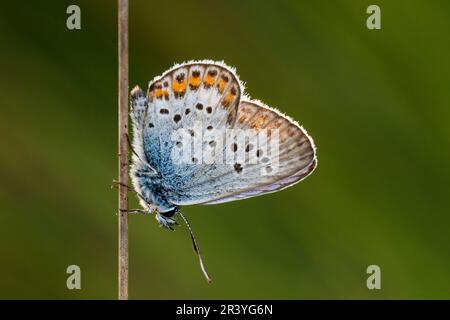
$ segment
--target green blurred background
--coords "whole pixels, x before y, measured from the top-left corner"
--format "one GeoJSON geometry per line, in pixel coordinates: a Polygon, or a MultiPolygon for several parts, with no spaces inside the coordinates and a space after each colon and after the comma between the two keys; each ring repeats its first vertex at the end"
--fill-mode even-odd
{"type": "MultiPolygon", "coordinates": [[[[450,221],[448,205],[450,177],[450,59],[450,2],[445,0],[359,1],[237,1],[139,1],[130,1],[130,84],[145,87],[148,81],[177,62],[205,58],[221,60],[236,67],[250,94],[282,110],[301,122],[317,142],[319,167],[308,180],[281,192],[252,199],[213,206],[184,207],[196,232],[206,263],[215,281],[209,286],[201,274],[185,227],[172,232],[160,229],[153,217],[130,217],[130,298],[272,298],[277,299],[342,298],[450,298],[450,221]],[[381,267],[383,289],[371,291],[366,288],[366,268],[373,263],[381,267]],[[378,3],[382,12],[382,31],[366,29],[366,7],[378,3]]],[[[117,192],[109,187],[117,172],[117,1],[76,1],[0,2],[0,134],[3,144],[0,161],[0,298],[116,299],[117,285],[117,192]],[[66,7],[71,4],[80,5],[82,30],[72,32],[66,28],[66,7]],[[73,263],[82,269],[81,291],[66,289],[66,268],[73,263]]],[[[138,206],[134,197],[129,207],[138,206]]]]}

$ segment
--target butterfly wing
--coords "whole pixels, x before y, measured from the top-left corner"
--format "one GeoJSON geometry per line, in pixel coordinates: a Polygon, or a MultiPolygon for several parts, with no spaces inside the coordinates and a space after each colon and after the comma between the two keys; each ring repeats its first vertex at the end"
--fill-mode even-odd
{"type": "MultiPolygon", "coordinates": [[[[178,65],[151,81],[146,96],[138,88],[133,90],[131,94],[132,108],[131,116],[133,125],[133,146],[137,154],[134,160],[133,172],[138,171],[143,161],[149,163],[163,178],[161,182],[161,189],[168,201],[173,203],[183,196],[183,187],[201,168],[201,155],[194,154],[189,157],[190,161],[181,163],[174,160],[173,153],[183,146],[182,138],[175,135],[182,133],[194,136],[202,136],[214,131],[220,132],[233,127],[236,117],[242,90],[242,86],[235,75],[235,71],[224,64],[210,61],[201,61],[178,65]],[[200,123],[200,129],[196,127],[200,123]]],[[[138,191],[138,183],[133,183],[138,191]]]]}
{"type": "Polygon", "coordinates": [[[237,120],[233,128],[234,135],[228,137],[229,144],[224,145],[224,153],[228,152],[235,153],[234,157],[228,157],[229,162],[209,167],[205,167],[190,179],[183,187],[186,200],[176,204],[211,204],[227,202],[256,196],[277,191],[297,183],[312,173],[317,163],[314,144],[312,139],[303,128],[294,121],[258,101],[241,101],[238,111],[237,120]],[[269,146],[275,146],[271,151],[269,146]]]}
{"type": "Polygon", "coordinates": [[[228,202],[238,200],[249,198],[269,193],[272,193],[281,190],[301,181],[305,178],[310,175],[315,168],[317,163],[316,160],[310,163],[307,167],[292,175],[268,185],[255,187],[255,189],[251,189],[247,191],[243,191],[210,201],[205,202],[202,204],[215,204],[228,202]]]}
{"type": "Polygon", "coordinates": [[[133,144],[138,157],[149,163],[162,177],[159,186],[167,201],[175,205],[208,204],[224,202],[251,197],[275,191],[296,183],[311,173],[316,164],[315,151],[313,141],[301,127],[287,117],[257,101],[240,101],[243,88],[233,69],[222,63],[207,61],[199,61],[176,66],[151,82],[146,96],[138,91],[132,93],[132,114],[134,137],[133,144]],[[275,142],[279,152],[275,153],[265,147],[270,146],[275,142]],[[191,136],[194,142],[187,141],[183,135],[191,136]],[[188,158],[182,153],[189,148],[188,158]]]}

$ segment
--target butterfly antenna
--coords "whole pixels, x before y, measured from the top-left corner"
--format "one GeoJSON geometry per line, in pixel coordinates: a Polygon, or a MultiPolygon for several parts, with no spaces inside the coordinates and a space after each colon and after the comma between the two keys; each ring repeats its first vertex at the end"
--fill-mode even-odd
{"type": "Polygon", "coordinates": [[[147,166],[156,174],[157,172],[157,170],[152,167],[149,163],[141,159],[137,153],[135,151],[131,143],[130,138],[128,134],[126,134],[128,145],[133,154],[143,163],[147,166]]]}
{"type": "Polygon", "coordinates": [[[194,250],[198,257],[201,269],[205,277],[210,284],[212,281],[207,272],[201,256],[199,248],[195,237],[189,222],[185,216],[180,212],[178,212],[182,218],[188,229],[189,230],[194,250]]]}

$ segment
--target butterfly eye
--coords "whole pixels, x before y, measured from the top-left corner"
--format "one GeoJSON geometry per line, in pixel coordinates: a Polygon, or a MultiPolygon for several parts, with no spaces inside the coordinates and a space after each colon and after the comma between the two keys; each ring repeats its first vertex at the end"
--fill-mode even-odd
{"type": "Polygon", "coordinates": [[[174,216],[179,211],[178,207],[174,207],[174,208],[168,211],[164,212],[159,212],[161,215],[167,218],[170,218],[174,216]]]}

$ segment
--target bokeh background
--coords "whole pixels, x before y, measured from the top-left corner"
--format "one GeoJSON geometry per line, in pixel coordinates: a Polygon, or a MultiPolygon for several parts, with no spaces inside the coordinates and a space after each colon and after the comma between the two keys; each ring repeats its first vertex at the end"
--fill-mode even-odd
{"type": "MultiPolygon", "coordinates": [[[[302,1],[298,0],[270,1],[153,1],[135,0],[130,3],[130,86],[138,84],[145,88],[148,81],[177,62],[205,58],[221,60],[236,67],[250,95],[277,107],[301,122],[314,138],[318,147],[319,168],[306,181],[276,194],[214,206],[195,206],[183,208],[196,232],[207,266],[215,281],[209,286],[202,276],[185,227],[172,232],[160,229],[153,217],[130,217],[130,299],[193,298],[335,299],[450,298],[450,222],[449,211],[450,159],[450,36],[450,2],[444,0],[360,1],[302,1]],[[366,29],[366,7],[378,3],[382,12],[382,31],[366,29]],[[369,291],[366,287],[366,267],[372,264],[381,266],[382,290],[369,291]]],[[[115,299],[117,290],[117,192],[109,187],[117,172],[117,1],[74,1],[0,2],[0,134],[2,146],[0,156],[0,298],[115,299]],[[72,32],[66,28],[66,7],[72,3],[81,6],[82,30],[72,32]],[[81,291],[66,289],[66,268],[73,263],[82,269],[81,291]]],[[[133,196],[130,207],[138,205],[133,196]]]]}

